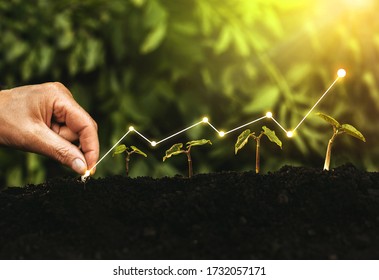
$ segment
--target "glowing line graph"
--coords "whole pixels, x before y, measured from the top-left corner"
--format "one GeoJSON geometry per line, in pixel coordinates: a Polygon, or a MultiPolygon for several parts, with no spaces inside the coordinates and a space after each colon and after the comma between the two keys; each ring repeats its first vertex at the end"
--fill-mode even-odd
{"type": "Polygon", "coordinates": [[[153,147],[164,142],[197,126],[202,124],[206,124],[212,128],[220,137],[224,137],[226,135],[235,131],[264,119],[270,119],[274,121],[286,134],[289,138],[293,136],[295,132],[305,120],[314,109],[328,93],[340,78],[346,77],[346,71],[343,69],[339,69],[337,72],[337,77],[301,120],[300,121],[293,130],[286,130],[273,116],[272,112],[267,112],[265,116],[263,116],[251,121],[232,129],[225,132],[217,129],[214,125],[212,125],[207,117],[202,118],[202,120],[191,125],[159,141],[153,141],[149,139],[137,130],[132,126],[130,126],[128,131],[102,156],[91,169],[87,170],[81,178],[83,182],[89,177],[93,169],[114,149],[129,133],[134,132],[146,141],[153,147]]]}

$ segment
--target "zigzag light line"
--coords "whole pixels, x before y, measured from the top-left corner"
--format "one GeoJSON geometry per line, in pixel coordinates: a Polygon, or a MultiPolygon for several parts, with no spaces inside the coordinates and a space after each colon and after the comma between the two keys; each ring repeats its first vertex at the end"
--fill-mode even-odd
{"type": "Polygon", "coordinates": [[[337,78],[333,82],[316,102],[301,120],[293,130],[286,130],[273,116],[272,112],[267,112],[266,115],[244,124],[225,132],[217,129],[215,126],[210,123],[208,118],[204,117],[202,120],[191,125],[159,141],[154,141],[149,139],[137,130],[132,126],[130,126],[128,131],[107,151],[91,169],[87,170],[83,176],[80,177],[84,183],[90,175],[92,170],[116,147],[129,133],[134,132],[146,141],[153,147],[164,142],[197,126],[201,124],[208,124],[214,131],[218,133],[221,138],[228,134],[247,126],[267,118],[267,119],[271,119],[286,133],[287,137],[293,137],[294,133],[300,126],[314,109],[321,101],[332,88],[339,79],[346,76],[346,71],[343,69],[339,69],[337,72],[337,78]]]}

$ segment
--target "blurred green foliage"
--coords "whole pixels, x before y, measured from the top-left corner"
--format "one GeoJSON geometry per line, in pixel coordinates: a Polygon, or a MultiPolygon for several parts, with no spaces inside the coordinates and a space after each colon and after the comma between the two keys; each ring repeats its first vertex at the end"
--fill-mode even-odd
{"type": "MultiPolygon", "coordinates": [[[[379,110],[378,65],[375,61],[379,54],[379,19],[376,14],[378,4],[368,0],[354,6],[354,1],[338,0],[331,1],[271,0],[177,0],[63,0],[59,1],[45,0],[0,0],[0,84],[8,87],[50,81],[60,81],[70,89],[76,99],[98,121],[102,155],[126,132],[130,124],[148,137],[158,140],[199,120],[206,114],[217,128],[227,130],[262,116],[270,109],[279,122],[289,129],[295,126],[335,78],[337,69],[343,67],[347,69],[348,74],[319,105],[317,109],[360,128],[368,140],[365,145],[346,139],[336,146],[334,166],[349,161],[363,168],[376,171],[379,152],[377,118],[379,110]]],[[[279,154],[268,146],[263,153],[262,164],[266,171],[275,170],[285,164],[292,164],[322,167],[323,158],[331,129],[312,115],[300,126],[295,138],[283,140],[283,151],[279,154]]],[[[233,149],[238,133],[221,139],[207,127],[197,127],[175,141],[187,141],[199,138],[213,139],[213,149],[193,154],[199,172],[253,169],[254,150],[234,157],[233,149]]],[[[44,157],[15,151],[2,147],[0,151],[0,176],[2,185],[19,185],[43,181],[47,177],[69,175],[73,173],[44,157]]],[[[168,141],[150,151],[148,160],[136,160],[132,175],[164,176],[179,173],[182,168],[175,163],[162,165],[161,158],[172,142],[168,141]]],[[[109,157],[97,167],[97,177],[123,172],[123,164],[109,157]]],[[[128,145],[148,145],[136,135],[129,135],[124,142],[128,145]]],[[[268,121],[257,124],[257,128],[272,123],[268,121]]]]}

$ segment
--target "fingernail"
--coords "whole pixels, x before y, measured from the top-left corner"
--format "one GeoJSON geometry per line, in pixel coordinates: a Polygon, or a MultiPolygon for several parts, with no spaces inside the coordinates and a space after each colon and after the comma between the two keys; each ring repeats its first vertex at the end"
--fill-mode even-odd
{"type": "Polygon", "coordinates": [[[86,165],[81,159],[77,158],[73,161],[72,165],[72,169],[79,174],[84,174],[87,168],[86,165]]]}

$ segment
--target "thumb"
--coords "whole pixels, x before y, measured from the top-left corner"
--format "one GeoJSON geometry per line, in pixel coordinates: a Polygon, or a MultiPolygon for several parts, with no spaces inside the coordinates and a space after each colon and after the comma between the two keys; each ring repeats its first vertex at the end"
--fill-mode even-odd
{"type": "Polygon", "coordinates": [[[77,173],[82,175],[86,172],[87,168],[87,164],[85,158],[83,154],[78,147],[74,145],[47,127],[43,127],[39,133],[34,134],[34,138],[32,142],[32,147],[27,148],[32,151],[49,157],[54,159],[63,164],[69,167],[77,173]]]}

